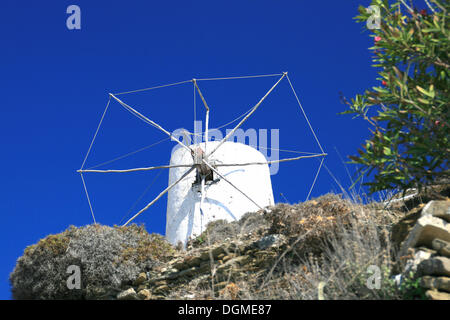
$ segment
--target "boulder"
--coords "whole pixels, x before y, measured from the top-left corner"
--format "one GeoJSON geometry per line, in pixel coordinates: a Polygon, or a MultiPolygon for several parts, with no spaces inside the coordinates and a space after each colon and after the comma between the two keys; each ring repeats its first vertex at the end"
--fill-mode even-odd
{"type": "Polygon", "coordinates": [[[441,292],[433,290],[427,290],[425,294],[428,299],[433,300],[450,300],[450,295],[449,293],[441,292]]]}
{"type": "Polygon", "coordinates": [[[433,249],[437,251],[440,255],[450,258],[450,242],[446,241],[437,238],[432,241],[432,245],[433,249]]]}
{"type": "Polygon", "coordinates": [[[129,288],[129,289],[123,291],[118,294],[117,297],[118,300],[137,300],[138,298],[138,297],[134,289],[133,288],[129,288]]]}
{"type": "Polygon", "coordinates": [[[432,242],[436,237],[445,241],[450,241],[450,223],[449,223],[442,219],[431,215],[425,215],[419,219],[404,242],[401,248],[400,252],[400,256],[405,256],[409,248],[424,245],[422,246],[432,247],[432,242]]]}
{"type": "Polygon", "coordinates": [[[413,258],[408,260],[407,261],[404,269],[406,274],[410,272],[416,272],[417,268],[418,265],[423,261],[431,258],[432,254],[431,252],[423,250],[417,249],[419,250],[415,250],[413,258]]]}
{"type": "Polygon", "coordinates": [[[448,222],[450,222],[450,200],[446,200],[442,201],[433,200],[433,201],[428,202],[426,206],[423,208],[422,212],[422,216],[432,216],[444,219],[448,222]]]}
{"type": "Polygon", "coordinates": [[[271,247],[277,247],[284,242],[284,236],[280,234],[272,234],[265,236],[260,239],[254,243],[255,246],[261,250],[265,250],[271,247]]]}
{"type": "Polygon", "coordinates": [[[421,280],[420,285],[424,288],[429,289],[450,292],[450,277],[439,277],[425,276],[421,278],[421,280]]]}
{"type": "Polygon", "coordinates": [[[429,259],[423,261],[418,265],[417,270],[420,275],[426,275],[445,276],[449,277],[450,275],[450,259],[445,257],[437,257],[429,259]]]}
{"type": "Polygon", "coordinates": [[[135,280],[134,283],[135,286],[138,286],[145,282],[147,280],[147,276],[145,272],[141,272],[135,280]]]}
{"type": "Polygon", "coordinates": [[[150,291],[147,289],[143,289],[138,292],[138,297],[143,300],[150,300],[152,296],[150,291]]]}

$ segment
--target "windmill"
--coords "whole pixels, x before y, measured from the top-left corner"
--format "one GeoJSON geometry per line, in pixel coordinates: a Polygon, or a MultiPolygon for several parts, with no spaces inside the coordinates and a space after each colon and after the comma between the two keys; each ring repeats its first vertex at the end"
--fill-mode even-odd
{"type": "MultiPolygon", "coordinates": [[[[322,148],[301,105],[287,72],[279,74],[222,78],[194,79],[156,87],[126,92],[127,93],[149,90],[191,82],[202,102],[205,112],[205,121],[204,142],[188,145],[175,138],[170,132],[117,97],[119,94],[109,94],[109,99],[81,167],[79,171],[94,222],[95,218],[83,174],[90,173],[124,173],[165,169],[169,169],[169,185],[122,225],[126,226],[133,221],[166,194],[168,195],[166,236],[171,243],[175,244],[181,241],[184,245],[190,237],[200,234],[204,229],[208,222],[219,219],[232,220],[237,220],[246,212],[258,210],[266,211],[268,206],[273,205],[273,196],[268,165],[274,163],[288,162],[308,158],[322,157],[313,185],[316,180],[326,154],[322,148]],[[109,106],[111,100],[115,100],[124,108],[138,118],[167,135],[169,139],[177,143],[177,148],[172,155],[170,164],[126,169],[83,169],[109,106]],[[289,158],[267,161],[262,153],[248,146],[227,140],[258,110],[264,101],[279,84],[283,79],[287,80],[293,92],[303,114],[322,153],[305,155],[289,158]],[[198,84],[198,81],[230,79],[255,78],[258,77],[280,77],[255,105],[240,117],[240,121],[219,141],[209,141],[209,118],[210,108],[198,84]]],[[[186,131],[185,135],[196,135],[186,131]]]]}

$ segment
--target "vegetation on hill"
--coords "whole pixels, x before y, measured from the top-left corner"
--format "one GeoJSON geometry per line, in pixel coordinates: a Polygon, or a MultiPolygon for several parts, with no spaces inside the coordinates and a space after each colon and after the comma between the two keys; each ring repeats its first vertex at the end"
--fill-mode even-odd
{"type": "Polygon", "coordinates": [[[132,225],[128,227],[111,227],[95,224],[77,228],[72,226],[62,233],[47,236],[36,244],[26,248],[22,257],[18,259],[16,266],[10,277],[13,299],[86,299],[99,298],[108,293],[120,290],[122,284],[132,281],[140,272],[148,270],[159,264],[174,249],[158,234],[148,234],[143,226],[132,225]],[[81,267],[81,290],[69,289],[67,285],[67,280],[70,275],[67,271],[70,265],[81,267]]]}

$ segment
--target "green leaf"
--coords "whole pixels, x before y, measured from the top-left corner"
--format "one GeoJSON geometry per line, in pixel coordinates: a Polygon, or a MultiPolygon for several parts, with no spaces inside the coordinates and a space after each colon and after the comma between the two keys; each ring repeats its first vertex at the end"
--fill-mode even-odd
{"type": "Polygon", "coordinates": [[[429,97],[434,98],[434,92],[430,92],[421,87],[417,85],[416,88],[423,94],[429,97]]]}

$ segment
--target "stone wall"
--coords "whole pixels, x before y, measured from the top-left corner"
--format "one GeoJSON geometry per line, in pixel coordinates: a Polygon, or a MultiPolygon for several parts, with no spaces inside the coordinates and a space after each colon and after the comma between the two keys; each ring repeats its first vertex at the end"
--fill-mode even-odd
{"type": "Polygon", "coordinates": [[[200,290],[192,290],[192,282],[198,288],[210,288],[212,285],[221,297],[232,298],[236,296],[236,289],[233,285],[235,280],[251,273],[256,274],[265,272],[269,267],[274,265],[276,259],[282,251],[286,251],[289,239],[279,233],[261,237],[252,234],[248,234],[239,239],[228,240],[216,245],[190,250],[188,254],[181,253],[163,267],[155,269],[147,273],[141,273],[133,285],[118,294],[117,299],[189,299],[204,299],[213,297],[203,296],[200,290]],[[215,279],[215,283],[211,284],[211,279],[215,279]]]}
{"type": "Polygon", "coordinates": [[[400,259],[405,261],[403,268],[403,272],[400,278],[404,277],[412,272],[415,276],[421,278],[420,285],[427,290],[426,295],[429,299],[438,300],[450,300],[450,200],[445,200],[439,201],[433,200],[422,206],[421,211],[416,215],[417,219],[411,230],[406,238],[403,242],[400,249],[400,259]]]}

